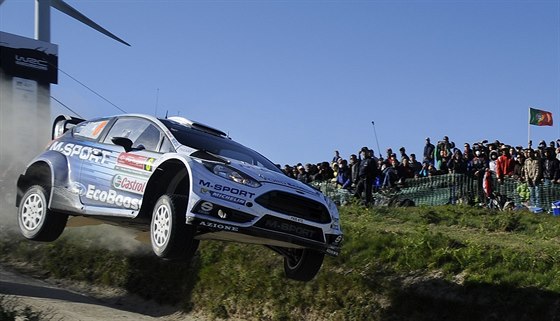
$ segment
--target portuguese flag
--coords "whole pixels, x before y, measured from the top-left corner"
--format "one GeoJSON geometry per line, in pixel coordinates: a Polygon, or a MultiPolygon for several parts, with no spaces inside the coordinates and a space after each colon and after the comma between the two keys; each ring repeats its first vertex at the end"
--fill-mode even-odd
{"type": "Polygon", "coordinates": [[[530,113],[529,124],[539,126],[552,126],[553,122],[552,113],[550,112],[532,108],[530,108],[530,113]]]}

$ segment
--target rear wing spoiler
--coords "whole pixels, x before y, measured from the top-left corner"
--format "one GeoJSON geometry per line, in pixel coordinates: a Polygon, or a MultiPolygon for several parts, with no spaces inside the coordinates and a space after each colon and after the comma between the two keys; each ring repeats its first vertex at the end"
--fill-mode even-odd
{"type": "Polygon", "coordinates": [[[66,115],[58,115],[53,122],[52,133],[52,137],[51,137],[53,140],[61,136],[70,129],[82,122],[86,120],[83,119],[74,117],[66,115]]]}

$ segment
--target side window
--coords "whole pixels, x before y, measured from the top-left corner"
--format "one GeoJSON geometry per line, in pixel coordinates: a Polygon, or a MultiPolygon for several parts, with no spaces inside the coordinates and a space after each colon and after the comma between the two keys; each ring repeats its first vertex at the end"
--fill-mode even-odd
{"type": "Polygon", "coordinates": [[[109,132],[103,143],[112,144],[112,138],[117,137],[122,137],[129,138],[133,143],[133,148],[138,148],[142,145],[145,150],[156,151],[162,136],[162,134],[158,128],[150,122],[142,119],[122,118],[123,119],[118,119],[109,132]]]}
{"type": "Polygon", "coordinates": [[[175,150],[170,141],[167,137],[164,137],[162,145],[160,149],[161,154],[162,153],[165,153],[174,152],[175,150]]]}
{"type": "Polygon", "coordinates": [[[84,122],[77,125],[75,127],[73,130],[73,135],[76,137],[81,137],[93,140],[97,139],[103,131],[109,120],[105,119],[103,120],[94,121],[88,122],[84,122]]]}

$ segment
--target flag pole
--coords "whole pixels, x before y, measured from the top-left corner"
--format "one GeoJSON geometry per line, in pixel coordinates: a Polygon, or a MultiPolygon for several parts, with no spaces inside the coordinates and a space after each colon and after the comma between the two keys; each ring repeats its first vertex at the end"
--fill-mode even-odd
{"type": "Polygon", "coordinates": [[[528,142],[527,140],[528,146],[526,147],[533,147],[531,146],[530,145],[530,130],[531,122],[530,124],[531,118],[530,108],[531,109],[529,106],[528,111],[528,142]]]}
{"type": "Polygon", "coordinates": [[[374,121],[370,122],[372,123],[373,128],[376,141],[379,154],[379,157],[382,157],[383,155],[382,156],[381,151],[380,149],[378,140],[376,132],[375,127],[374,121]]]}

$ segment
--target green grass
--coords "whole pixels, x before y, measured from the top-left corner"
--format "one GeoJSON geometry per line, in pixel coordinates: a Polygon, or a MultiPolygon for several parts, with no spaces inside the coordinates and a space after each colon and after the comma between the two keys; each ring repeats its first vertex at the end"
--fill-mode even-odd
{"type": "Polygon", "coordinates": [[[549,215],[524,212],[496,212],[470,207],[457,206],[369,209],[353,205],[340,208],[345,238],[342,254],[336,258],[327,258],[319,275],[308,284],[284,279],[281,258],[264,247],[222,242],[203,242],[199,252],[191,264],[164,262],[151,255],[134,255],[83,246],[65,233],[63,238],[53,243],[41,244],[24,241],[0,243],[0,251],[3,260],[22,260],[31,262],[51,275],[102,284],[122,287],[145,298],[176,305],[187,311],[201,311],[215,318],[239,317],[252,320],[299,320],[303,319],[346,320],[550,320],[560,312],[560,219],[549,215]]]}

